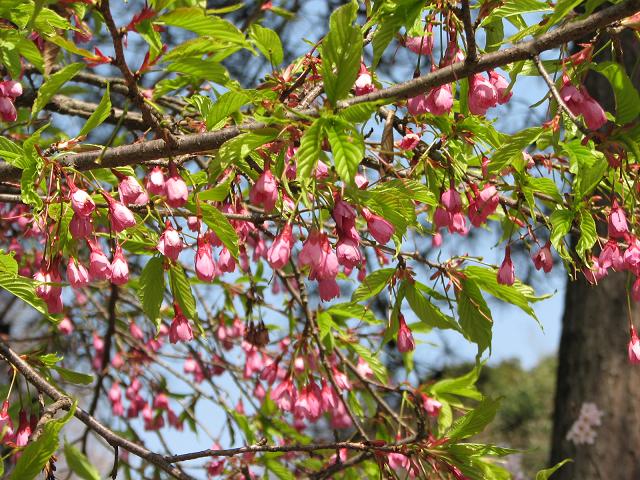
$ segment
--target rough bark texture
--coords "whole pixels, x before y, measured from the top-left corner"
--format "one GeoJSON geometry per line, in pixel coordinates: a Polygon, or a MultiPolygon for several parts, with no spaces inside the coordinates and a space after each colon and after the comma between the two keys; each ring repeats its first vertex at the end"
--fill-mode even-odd
{"type": "MultiPolygon", "coordinates": [[[[629,364],[627,356],[628,329],[627,290],[627,273],[611,274],[596,287],[589,286],[583,279],[567,284],[562,336],[560,345],[551,460],[552,465],[568,457],[575,461],[565,466],[553,476],[553,480],[573,480],[610,479],[631,480],[640,479],[640,414],[638,408],[640,404],[640,369],[629,364]],[[567,432],[578,416],[583,402],[594,402],[604,413],[601,426],[597,428],[597,437],[594,444],[577,446],[566,440],[567,432]]],[[[596,74],[589,74],[585,82],[588,90],[610,112],[615,112],[615,103],[611,89],[606,79],[596,74]]],[[[624,35],[621,41],[624,63],[636,86],[640,85],[639,71],[633,65],[637,60],[638,44],[632,35],[624,35]]],[[[637,328],[640,320],[640,311],[634,307],[633,318],[637,328]]]]}

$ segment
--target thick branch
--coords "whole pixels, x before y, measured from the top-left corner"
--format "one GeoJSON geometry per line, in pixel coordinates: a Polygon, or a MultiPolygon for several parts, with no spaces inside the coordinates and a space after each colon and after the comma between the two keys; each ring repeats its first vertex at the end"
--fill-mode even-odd
{"type": "Polygon", "coordinates": [[[462,0],[462,16],[467,46],[467,51],[466,62],[472,64],[477,61],[477,48],[475,38],[475,30],[471,20],[471,16],[469,0],[462,0]]]}
{"type": "MultiPolygon", "coordinates": [[[[95,418],[79,407],[75,411],[75,416],[98,435],[105,439],[110,445],[120,447],[156,466],[169,474],[173,477],[182,480],[192,480],[192,477],[173,466],[160,455],[153,452],[118,435],[104,425],[95,418]]],[[[0,339],[0,355],[23,375],[25,379],[39,391],[47,395],[57,403],[66,401],[65,409],[69,409],[73,403],[72,399],[62,393],[39,374],[19,355],[11,349],[7,343],[0,339]]]]}
{"type": "MultiPolygon", "coordinates": [[[[582,20],[572,22],[527,42],[521,42],[508,49],[481,55],[476,63],[458,63],[402,83],[364,95],[354,97],[339,103],[340,108],[360,103],[412,97],[431,88],[455,81],[486,70],[500,67],[531,58],[542,52],[556,48],[566,43],[583,37],[599,29],[631,15],[640,10],[640,0],[627,0],[622,3],[609,7],[582,20]]],[[[253,123],[247,126],[225,128],[216,132],[188,135],[177,138],[175,145],[170,145],[161,140],[154,140],[134,145],[105,149],[102,162],[97,161],[102,151],[90,152],[76,155],[73,160],[69,155],[60,161],[67,165],[72,165],[81,170],[96,168],[130,165],[178,154],[190,154],[218,148],[225,141],[238,135],[245,129],[263,128],[265,124],[253,123]]],[[[0,166],[0,181],[17,180],[21,175],[20,169],[5,164],[0,166]]],[[[305,110],[300,114],[309,115],[317,115],[316,110],[305,110]]]]}

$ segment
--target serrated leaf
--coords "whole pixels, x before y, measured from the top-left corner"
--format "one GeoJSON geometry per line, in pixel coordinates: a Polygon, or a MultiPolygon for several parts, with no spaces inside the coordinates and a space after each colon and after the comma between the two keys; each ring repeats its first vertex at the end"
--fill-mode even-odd
{"type": "Polygon", "coordinates": [[[218,62],[212,59],[203,59],[195,57],[190,57],[168,63],[167,71],[182,73],[198,79],[202,79],[223,85],[227,83],[229,79],[228,73],[226,68],[218,62]]]}
{"type": "Polygon", "coordinates": [[[543,131],[541,127],[531,127],[508,137],[505,143],[495,151],[491,158],[489,165],[489,172],[493,174],[499,174],[504,168],[508,166],[517,158],[522,156],[522,151],[529,145],[536,141],[542,135],[543,131]]]}
{"type": "Polygon", "coordinates": [[[198,193],[198,199],[202,201],[217,201],[215,202],[223,201],[229,194],[232,181],[232,176],[229,176],[228,179],[216,186],[210,189],[204,190],[198,193]]]}
{"type": "Polygon", "coordinates": [[[364,156],[364,140],[354,126],[346,122],[336,121],[326,126],[326,132],[332,151],[336,170],[342,179],[347,184],[352,184],[359,165],[364,156]]]}
{"type": "Polygon", "coordinates": [[[586,253],[591,251],[591,249],[597,241],[598,237],[596,228],[596,224],[592,215],[588,210],[582,209],[580,212],[579,228],[580,232],[580,237],[575,248],[578,255],[585,261],[587,260],[586,253]]]}
{"type": "Polygon", "coordinates": [[[491,317],[491,313],[484,299],[476,282],[470,279],[462,279],[460,283],[462,287],[455,292],[458,305],[459,324],[465,337],[478,345],[478,354],[491,347],[492,329],[493,322],[491,317]]]}
{"type": "Polygon", "coordinates": [[[616,122],[623,125],[636,119],[640,113],[640,96],[626,72],[623,66],[615,62],[603,62],[591,68],[602,74],[609,80],[614,92],[616,107],[616,122]]]}
{"type": "Polygon", "coordinates": [[[499,407],[500,400],[487,398],[480,403],[475,409],[455,421],[445,435],[452,441],[454,441],[470,437],[483,431],[486,426],[492,421],[499,407]]]}
{"type": "Polygon", "coordinates": [[[482,400],[482,395],[475,386],[481,371],[477,365],[475,368],[466,374],[455,378],[447,378],[439,381],[429,387],[429,392],[436,395],[442,395],[447,394],[452,395],[456,395],[469,398],[476,400],[482,400]]]}
{"type": "Polygon", "coordinates": [[[240,167],[244,161],[244,158],[248,156],[259,147],[273,140],[277,135],[277,130],[267,130],[259,132],[249,132],[243,133],[231,139],[223,144],[218,151],[217,158],[219,159],[222,170],[230,165],[236,165],[240,167]]]}
{"type": "Polygon", "coordinates": [[[362,35],[359,28],[352,25],[354,19],[357,12],[357,4],[350,3],[335,10],[332,14],[330,20],[330,31],[323,41],[321,54],[322,58],[322,66],[321,70],[325,91],[329,100],[335,105],[335,102],[345,97],[353,87],[359,71],[363,44],[362,35]]]}
{"type": "Polygon", "coordinates": [[[233,257],[237,259],[239,251],[238,249],[239,241],[237,233],[226,217],[215,207],[200,202],[199,211],[193,202],[189,202],[186,206],[188,210],[197,215],[199,212],[202,216],[202,219],[209,228],[214,232],[229,251],[233,257]]]}
{"type": "Polygon", "coordinates": [[[40,475],[41,472],[53,454],[57,451],[59,443],[58,436],[61,429],[68,422],[75,412],[76,406],[75,402],[68,413],[62,418],[58,420],[51,420],[45,423],[40,437],[35,441],[26,446],[17,462],[15,467],[10,477],[11,480],[33,480],[40,475]]]}
{"type": "Polygon", "coordinates": [[[325,133],[324,127],[326,122],[324,118],[317,118],[305,132],[301,138],[300,145],[296,153],[297,161],[297,177],[301,180],[305,180],[311,177],[315,169],[321,153],[321,146],[325,133]]]}
{"type": "Polygon", "coordinates": [[[162,304],[165,288],[165,281],[163,265],[163,259],[160,257],[153,257],[147,263],[141,273],[139,281],[139,285],[137,293],[141,303],[144,312],[150,320],[151,320],[159,327],[160,308],[162,304]]]}
{"type": "Polygon", "coordinates": [[[469,266],[464,271],[466,276],[473,279],[482,290],[505,302],[516,306],[532,317],[537,320],[535,313],[530,304],[531,301],[539,300],[541,298],[535,296],[533,289],[517,280],[513,285],[504,285],[497,282],[496,270],[493,268],[488,268],[477,266],[469,266]]]}
{"type": "Polygon", "coordinates": [[[558,208],[548,217],[552,227],[551,230],[550,240],[552,245],[559,251],[563,248],[563,238],[570,232],[575,213],[569,210],[558,208]]]}
{"type": "Polygon", "coordinates": [[[380,293],[388,284],[397,270],[394,268],[383,268],[370,273],[354,292],[351,301],[354,302],[360,302],[380,293]]]}
{"type": "Polygon", "coordinates": [[[459,326],[454,319],[445,314],[427,298],[423,292],[418,290],[415,284],[408,282],[404,282],[405,286],[405,296],[411,308],[420,320],[432,328],[460,330],[459,326]]]}
{"type": "Polygon", "coordinates": [[[230,115],[238,111],[242,106],[246,104],[249,99],[247,95],[239,92],[229,91],[220,96],[214,104],[213,102],[204,119],[208,130],[213,130],[221,126],[221,122],[225,121],[230,115]]]}
{"type": "Polygon", "coordinates": [[[345,342],[348,348],[352,349],[357,354],[368,363],[377,378],[380,382],[385,383],[388,381],[387,369],[377,356],[372,352],[361,344],[359,343],[347,343],[345,342]]]}
{"type": "Polygon", "coordinates": [[[170,284],[174,299],[178,304],[187,318],[197,321],[197,315],[196,302],[189,281],[183,268],[181,265],[172,265],[169,271],[170,284]]]}
{"type": "Polygon", "coordinates": [[[65,443],[64,452],[66,462],[70,469],[80,478],[84,480],[100,480],[100,474],[96,467],[92,465],[88,458],[77,448],[69,443],[65,443]]]}
{"type": "Polygon", "coordinates": [[[98,126],[102,124],[109,116],[111,113],[111,106],[109,84],[107,83],[106,89],[104,94],[95,111],[91,115],[80,131],[79,136],[86,135],[98,126]]]}
{"type": "Polygon", "coordinates": [[[295,480],[296,476],[283,464],[276,460],[272,459],[267,459],[264,463],[266,468],[270,471],[274,473],[276,477],[282,480],[295,480]]]}
{"type": "Polygon", "coordinates": [[[47,315],[47,309],[45,304],[35,293],[35,282],[28,278],[14,275],[4,271],[0,271],[0,288],[5,290],[19,298],[42,314],[47,315]]]}
{"type": "Polygon", "coordinates": [[[199,8],[182,7],[174,9],[170,12],[158,18],[154,23],[159,23],[172,26],[180,27],[198,34],[208,36],[221,41],[239,45],[246,46],[247,42],[241,31],[231,23],[216,16],[206,15],[204,10],[199,8]]]}
{"type": "Polygon", "coordinates": [[[36,114],[45,107],[51,98],[58,92],[62,85],[71,79],[85,67],[82,63],[73,63],[66,66],[46,79],[37,92],[37,96],[32,108],[32,117],[35,117],[36,114]]]}
{"type": "Polygon", "coordinates": [[[25,157],[24,149],[6,137],[0,135],[0,157],[7,163],[18,168],[23,169],[28,165],[29,161],[25,157]]]}
{"type": "Polygon", "coordinates": [[[282,63],[284,56],[281,40],[276,32],[268,28],[266,28],[254,23],[249,30],[249,36],[263,55],[272,63],[276,66],[282,63]]]}

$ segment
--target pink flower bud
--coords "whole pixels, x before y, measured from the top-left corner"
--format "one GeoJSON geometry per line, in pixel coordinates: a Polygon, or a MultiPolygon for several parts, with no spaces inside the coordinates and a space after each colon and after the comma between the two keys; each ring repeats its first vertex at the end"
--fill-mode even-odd
{"type": "Polygon", "coordinates": [[[132,176],[125,176],[120,181],[118,189],[121,203],[128,204],[143,205],[148,203],[149,199],[148,194],[138,182],[136,178],[132,176]]]}
{"type": "Polygon", "coordinates": [[[513,285],[515,281],[515,269],[512,261],[510,255],[510,246],[507,246],[505,250],[505,256],[497,275],[497,280],[499,284],[508,285],[513,285]]]}
{"type": "Polygon", "coordinates": [[[402,150],[412,150],[419,144],[420,140],[420,136],[414,133],[407,133],[397,144],[398,148],[402,150]]]}
{"type": "Polygon", "coordinates": [[[175,315],[170,327],[169,336],[170,342],[173,344],[180,342],[185,342],[193,340],[193,332],[188,320],[184,315],[178,305],[174,304],[175,315]]]}
{"type": "Polygon", "coordinates": [[[67,277],[69,282],[73,288],[80,288],[87,285],[89,282],[89,274],[86,268],[82,264],[78,263],[75,258],[71,257],[67,266],[67,277]]]}
{"type": "Polygon", "coordinates": [[[113,261],[111,264],[111,274],[110,281],[115,285],[122,285],[128,282],[129,278],[129,271],[128,264],[124,256],[120,245],[117,245],[116,248],[113,261]]]}
{"type": "Polygon", "coordinates": [[[344,238],[339,240],[336,246],[336,255],[339,264],[349,268],[353,268],[360,265],[363,260],[358,244],[349,238],[344,238]]]}
{"type": "Polygon", "coordinates": [[[221,272],[229,273],[235,271],[236,263],[234,259],[228,249],[225,246],[220,252],[218,265],[221,272]]]}
{"type": "Polygon", "coordinates": [[[160,237],[156,248],[165,256],[171,260],[176,261],[183,248],[183,242],[179,233],[167,222],[166,228],[160,237]]]}
{"type": "Polygon", "coordinates": [[[568,77],[564,77],[564,85],[560,91],[560,95],[568,108],[574,115],[578,116],[582,115],[588,128],[592,130],[596,130],[603,126],[607,121],[605,113],[599,103],[592,98],[583,86],[577,88],[572,85],[568,77]]]}
{"type": "Polygon", "coordinates": [[[339,231],[346,232],[355,226],[356,213],[355,209],[338,195],[335,198],[334,207],[332,211],[332,216],[336,223],[336,226],[339,231]]]}
{"type": "Polygon", "coordinates": [[[361,65],[360,70],[357,78],[355,82],[355,95],[362,95],[370,93],[374,91],[375,87],[373,83],[371,74],[362,62],[361,65]]]}
{"type": "Polygon", "coordinates": [[[77,188],[73,182],[70,182],[69,186],[71,190],[71,206],[74,212],[78,215],[82,217],[86,217],[91,215],[91,213],[96,209],[95,203],[89,194],[84,190],[77,188]]]}
{"type": "Polygon", "coordinates": [[[507,92],[509,85],[509,83],[504,77],[493,70],[489,70],[490,82],[494,87],[497,93],[497,100],[499,104],[504,104],[508,102],[513,95],[512,91],[507,92]]]}
{"type": "Polygon", "coordinates": [[[430,22],[427,26],[426,31],[424,36],[410,37],[405,38],[405,46],[410,50],[415,53],[428,56],[432,54],[434,43],[434,38],[432,34],[433,25],[430,22]]]}
{"type": "Polygon", "coordinates": [[[72,334],[74,330],[74,326],[70,318],[66,316],[60,321],[57,326],[58,330],[61,334],[66,336],[72,334]]]}
{"type": "Polygon", "coordinates": [[[425,98],[425,105],[427,112],[428,112],[434,115],[445,115],[449,113],[453,105],[453,97],[451,87],[449,83],[431,89],[425,98]]]}
{"type": "Polygon", "coordinates": [[[611,211],[608,217],[608,233],[610,238],[615,239],[622,239],[629,232],[625,211],[618,203],[616,199],[614,199],[611,211]]]}
{"type": "Polygon", "coordinates": [[[255,206],[263,206],[266,213],[271,212],[274,208],[278,198],[277,182],[269,168],[265,165],[265,169],[251,189],[249,196],[251,203],[255,206]]]}
{"type": "Polygon", "coordinates": [[[0,117],[3,121],[8,122],[14,122],[17,118],[17,111],[12,100],[8,97],[0,96],[0,117]]]}
{"type": "Polygon", "coordinates": [[[91,250],[90,256],[89,273],[90,278],[94,281],[108,279],[111,277],[111,264],[106,256],[99,247],[98,245],[93,242],[88,242],[91,250]]]}
{"type": "Polygon", "coordinates": [[[428,416],[434,417],[438,416],[442,407],[442,403],[433,398],[428,396],[424,394],[421,394],[423,403],[423,407],[426,412],[428,416]]]}
{"type": "Polygon", "coordinates": [[[314,177],[318,180],[329,177],[329,168],[326,163],[325,164],[322,160],[318,160],[314,174],[314,177]]]}
{"type": "Polygon", "coordinates": [[[190,231],[195,232],[199,232],[201,227],[201,223],[200,219],[196,216],[189,216],[187,219],[187,226],[190,231]]]}
{"type": "Polygon", "coordinates": [[[482,74],[476,74],[471,77],[470,82],[468,101],[470,112],[475,115],[485,115],[488,109],[497,105],[498,99],[498,93],[492,83],[482,74]]]}
{"type": "Polygon", "coordinates": [[[27,418],[27,414],[25,410],[21,410],[19,414],[19,425],[15,435],[15,446],[20,447],[26,446],[31,435],[32,431],[30,423],[27,418]]]}
{"type": "Polygon", "coordinates": [[[451,188],[441,193],[441,202],[444,207],[448,212],[452,213],[459,212],[462,208],[462,203],[461,196],[455,189],[451,188]]]}
{"type": "Polygon", "coordinates": [[[340,290],[338,285],[334,278],[329,278],[327,279],[320,279],[318,282],[318,287],[320,299],[323,301],[328,301],[334,298],[338,298],[340,294],[340,290]]]}
{"type": "Polygon", "coordinates": [[[275,269],[280,269],[284,267],[290,259],[293,241],[291,224],[287,223],[281,232],[276,238],[267,252],[267,260],[270,266],[275,269]]]}
{"type": "Polygon", "coordinates": [[[69,225],[69,230],[73,239],[81,239],[89,237],[93,230],[93,226],[91,217],[89,216],[84,217],[74,213],[69,225]]]}
{"type": "Polygon", "coordinates": [[[178,208],[184,206],[188,199],[188,189],[187,185],[178,172],[176,168],[172,163],[169,167],[171,174],[165,183],[165,191],[168,205],[173,208],[178,208]]]}
{"type": "Polygon", "coordinates": [[[146,185],[146,190],[153,195],[164,195],[166,191],[165,175],[164,174],[161,167],[155,166],[148,175],[146,185]]]}
{"type": "Polygon", "coordinates": [[[136,225],[136,221],[134,215],[123,203],[115,201],[110,195],[105,192],[101,192],[108,204],[112,229],[116,232],[120,232],[136,225]]]}
{"type": "Polygon", "coordinates": [[[495,212],[499,204],[499,196],[495,186],[487,184],[482,191],[478,192],[477,187],[473,186],[475,189],[474,196],[469,203],[468,214],[472,224],[477,227],[486,222],[487,218],[495,212]]]}
{"type": "Polygon", "coordinates": [[[363,207],[363,214],[365,218],[369,232],[374,239],[381,245],[385,245],[389,242],[395,231],[394,227],[392,224],[382,217],[372,213],[367,209],[363,207]]]}
{"type": "Polygon", "coordinates": [[[213,260],[211,244],[207,241],[205,236],[198,236],[198,246],[195,258],[195,269],[197,277],[201,280],[208,282],[212,281],[219,272],[217,266],[213,260]]]}
{"type": "Polygon", "coordinates": [[[631,326],[631,337],[628,346],[628,351],[629,359],[630,363],[635,364],[640,364],[640,341],[635,330],[634,326],[631,326]]]}
{"type": "Polygon", "coordinates": [[[399,352],[403,353],[415,350],[415,342],[411,331],[409,327],[408,327],[402,314],[399,314],[399,328],[397,336],[397,347],[399,352]]]}
{"type": "Polygon", "coordinates": [[[540,248],[536,254],[532,258],[536,269],[539,270],[543,269],[545,273],[551,272],[553,265],[553,260],[550,248],[550,245],[547,241],[547,244],[540,248]]]}
{"type": "Polygon", "coordinates": [[[272,390],[271,394],[271,398],[281,410],[288,412],[292,411],[295,400],[297,397],[297,392],[290,378],[287,378],[272,390]]]}

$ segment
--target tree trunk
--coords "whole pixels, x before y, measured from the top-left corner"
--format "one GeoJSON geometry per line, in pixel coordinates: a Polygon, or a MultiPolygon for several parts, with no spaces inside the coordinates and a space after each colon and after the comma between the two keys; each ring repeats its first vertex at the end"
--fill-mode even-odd
{"type": "MultiPolygon", "coordinates": [[[[640,367],[628,364],[627,345],[629,340],[627,298],[627,273],[611,273],[595,288],[582,279],[567,284],[558,367],[551,460],[552,465],[566,458],[573,458],[573,462],[563,467],[553,476],[554,480],[605,480],[612,479],[631,480],[640,479],[640,418],[638,410],[640,403],[640,367]],[[596,427],[597,436],[593,444],[576,445],[566,439],[567,433],[578,416],[583,402],[594,402],[603,413],[601,426],[596,427]]],[[[592,96],[600,102],[607,111],[615,113],[615,104],[611,88],[605,78],[591,72],[584,83],[592,96]]],[[[634,72],[633,64],[637,58],[637,42],[628,31],[620,38],[626,70],[634,73],[633,83],[640,86],[637,67],[634,72]]],[[[639,326],[639,310],[633,307],[634,325],[639,326]]]]}

